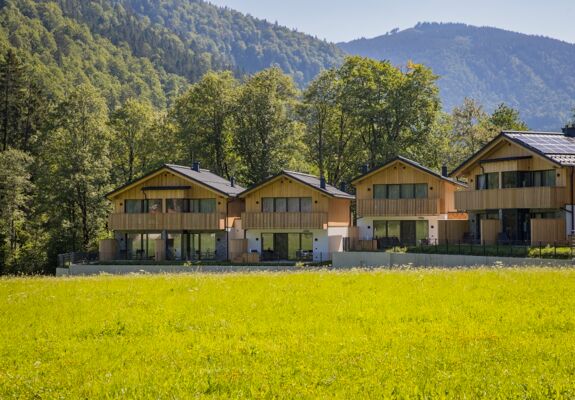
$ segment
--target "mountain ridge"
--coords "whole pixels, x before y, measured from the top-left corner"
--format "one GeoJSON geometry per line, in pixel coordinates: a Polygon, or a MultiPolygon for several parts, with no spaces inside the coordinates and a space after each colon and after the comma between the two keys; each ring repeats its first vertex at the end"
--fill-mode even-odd
{"type": "Polygon", "coordinates": [[[531,35],[490,27],[479,27],[457,23],[419,23],[414,27],[369,39],[360,39],[338,44],[346,53],[380,59],[386,59],[397,65],[404,65],[408,61],[426,64],[440,77],[438,81],[444,106],[448,110],[462,103],[465,97],[471,97],[483,104],[487,110],[492,110],[500,103],[505,103],[520,110],[522,116],[531,127],[537,129],[557,129],[567,121],[573,108],[575,93],[575,44],[538,35],[531,35]]]}

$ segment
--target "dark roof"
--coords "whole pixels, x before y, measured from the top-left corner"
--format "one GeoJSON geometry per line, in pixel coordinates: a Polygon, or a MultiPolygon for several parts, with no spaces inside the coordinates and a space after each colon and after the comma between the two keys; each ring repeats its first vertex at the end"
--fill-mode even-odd
{"type": "Polygon", "coordinates": [[[106,195],[106,198],[152,175],[165,168],[175,173],[205,186],[228,197],[234,197],[245,190],[244,188],[236,184],[232,188],[231,182],[205,169],[201,169],[197,172],[190,167],[171,164],[166,164],[161,167],[114,190],[106,195]]]}
{"type": "Polygon", "coordinates": [[[287,176],[303,184],[311,187],[332,197],[350,199],[356,198],[352,195],[342,191],[331,185],[327,184],[325,189],[321,187],[321,182],[319,177],[312,175],[293,171],[283,170],[281,172],[249,188],[242,193],[241,194],[242,197],[258,188],[263,186],[275,179],[281,176],[287,176]]]}
{"type": "Polygon", "coordinates": [[[356,182],[373,173],[377,171],[387,167],[391,164],[397,161],[401,161],[414,167],[424,172],[451,183],[463,186],[466,186],[466,184],[456,179],[444,176],[440,173],[433,170],[419,163],[402,156],[396,156],[383,164],[379,166],[374,168],[363,174],[358,176],[352,180],[352,183],[356,182]]]}
{"type": "Polygon", "coordinates": [[[571,137],[559,132],[542,132],[528,131],[524,132],[512,131],[503,131],[502,135],[509,138],[515,142],[526,147],[535,152],[546,157],[560,165],[565,166],[571,166],[575,165],[575,137],[571,137]]]}
{"type": "Polygon", "coordinates": [[[565,166],[575,166],[575,137],[568,136],[561,132],[523,131],[502,131],[500,134],[463,162],[449,174],[452,176],[466,165],[479,154],[489,147],[494,143],[502,138],[506,138],[519,145],[541,156],[558,165],[565,166]]]}

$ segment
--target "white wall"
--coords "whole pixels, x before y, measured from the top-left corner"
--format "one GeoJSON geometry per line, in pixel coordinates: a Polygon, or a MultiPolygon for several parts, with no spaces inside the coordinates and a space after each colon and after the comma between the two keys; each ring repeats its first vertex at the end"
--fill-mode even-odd
{"type": "Polygon", "coordinates": [[[373,224],[374,220],[427,220],[429,229],[428,238],[433,239],[438,239],[438,220],[443,220],[447,219],[447,215],[443,214],[438,216],[422,217],[365,217],[358,219],[357,224],[359,232],[359,240],[371,240],[373,237],[373,224]]]}
{"type": "Polygon", "coordinates": [[[330,253],[343,251],[343,238],[349,237],[349,227],[328,227],[327,233],[328,235],[328,250],[330,253]],[[329,246],[330,241],[332,245],[329,246]]]}

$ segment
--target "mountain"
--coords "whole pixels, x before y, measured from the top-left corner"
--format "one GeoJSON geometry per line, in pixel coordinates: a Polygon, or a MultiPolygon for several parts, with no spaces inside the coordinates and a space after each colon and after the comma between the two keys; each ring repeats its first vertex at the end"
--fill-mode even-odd
{"type": "Polygon", "coordinates": [[[439,82],[444,108],[449,110],[462,103],[465,97],[475,98],[489,110],[494,109],[499,103],[504,102],[520,111],[522,117],[532,129],[558,129],[570,118],[575,102],[575,45],[554,39],[517,33],[489,27],[477,27],[461,24],[421,23],[412,28],[369,39],[360,39],[338,45],[347,53],[380,59],[386,59],[397,65],[404,65],[408,60],[429,65],[440,78],[439,82]]]}
{"type": "Polygon", "coordinates": [[[343,60],[343,52],[334,45],[302,33],[199,0],[0,0],[0,52],[5,54],[8,49],[13,49],[28,63],[34,65],[39,76],[50,76],[53,91],[57,94],[64,93],[69,85],[90,81],[104,94],[111,107],[129,97],[137,96],[149,99],[157,106],[165,106],[187,83],[196,81],[208,70],[231,69],[238,75],[255,72],[273,65],[278,65],[302,86],[313,78],[324,68],[337,65],[343,60]]]}

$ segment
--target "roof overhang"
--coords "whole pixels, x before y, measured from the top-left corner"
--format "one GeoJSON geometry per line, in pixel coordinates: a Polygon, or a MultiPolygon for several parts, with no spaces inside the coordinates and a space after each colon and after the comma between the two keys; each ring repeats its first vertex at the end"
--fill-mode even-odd
{"type": "Polygon", "coordinates": [[[323,190],[300,179],[295,176],[282,171],[251,187],[242,192],[237,196],[240,198],[244,198],[248,195],[283,178],[294,180],[298,183],[310,188],[328,197],[336,198],[349,199],[353,199],[353,195],[349,195],[349,197],[339,196],[333,194],[323,190]]]}
{"type": "Polygon", "coordinates": [[[472,155],[449,174],[452,177],[457,177],[462,175],[464,171],[479,162],[481,162],[481,157],[493,150],[500,144],[505,142],[522,147],[531,153],[533,156],[538,157],[555,165],[561,166],[561,164],[542,153],[520,141],[514,139],[506,135],[502,132],[474,154],[472,155]]]}
{"type": "MultiPolygon", "coordinates": [[[[110,200],[122,193],[133,188],[138,185],[165,172],[169,172],[187,181],[195,184],[219,195],[226,198],[236,197],[216,189],[200,181],[187,176],[172,168],[166,165],[165,165],[157,169],[120,187],[105,195],[106,198],[110,200]]],[[[141,190],[164,190],[157,187],[146,187],[141,190]]],[[[178,186],[178,189],[189,188],[189,186],[178,186]]],[[[173,186],[169,187],[173,189],[173,186]]]]}
{"type": "Polygon", "coordinates": [[[354,185],[384,170],[391,167],[397,163],[403,163],[424,173],[452,184],[462,186],[468,186],[463,182],[458,182],[440,175],[431,171],[412,161],[404,157],[395,157],[382,165],[371,170],[363,174],[358,176],[351,181],[351,184],[354,185]]]}

